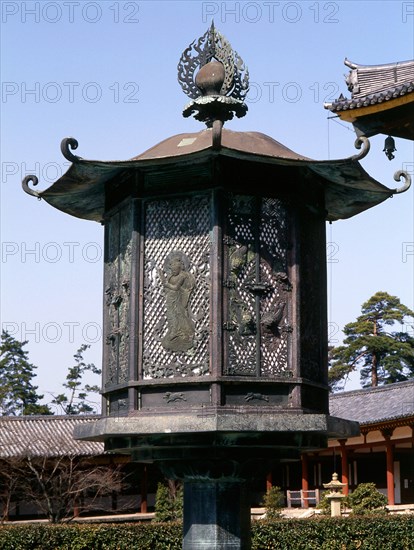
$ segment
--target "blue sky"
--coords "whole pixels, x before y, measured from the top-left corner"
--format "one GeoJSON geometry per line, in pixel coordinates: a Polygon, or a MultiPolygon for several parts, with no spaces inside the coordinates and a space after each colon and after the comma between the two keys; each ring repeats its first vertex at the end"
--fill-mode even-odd
{"type": "MultiPolygon", "coordinates": [[[[31,362],[38,366],[36,383],[46,396],[58,392],[77,348],[83,343],[92,344],[86,358],[100,366],[102,342],[101,335],[103,257],[103,228],[98,224],[72,218],[23,193],[20,180],[28,173],[36,173],[42,190],[50,186],[70,165],[59,151],[62,138],[72,136],[80,142],[77,152],[83,158],[109,160],[132,158],[172,134],[201,130],[202,124],[180,116],[187,99],[178,85],[176,67],[182,51],[210,25],[212,19],[249,67],[251,86],[247,117],[227,123],[228,129],[261,131],[303,155],[317,159],[342,158],[355,154],[352,126],[332,119],[322,104],[348,92],[343,78],[349,69],[342,64],[346,57],[359,64],[377,64],[414,59],[414,1],[385,1],[289,2],[83,1],[3,1],[1,47],[2,109],[1,128],[1,325],[20,340],[27,339],[31,362]]],[[[340,329],[359,314],[361,304],[379,289],[399,296],[404,303],[413,309],[414,240],[413,221],[414,202],[413,189],[351,219],[328,225],[330,341],[336,346],[341,340],[340,329]]],[[[413,173],[414,159],[413,143],[398,138],[396,158],[390,163],[383,153],[384,135],[371,138],[371,152],[361,163],[372,176],[389,187],[397,187],[392,175],[401,168],[413,173]]]]}

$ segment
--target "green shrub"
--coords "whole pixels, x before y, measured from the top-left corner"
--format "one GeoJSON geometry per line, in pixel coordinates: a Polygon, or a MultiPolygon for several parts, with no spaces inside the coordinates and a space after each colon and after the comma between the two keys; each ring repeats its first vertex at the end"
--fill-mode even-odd
{"type": "Polygon", "coordinates": [[[374,483],[360,483],[351,494],[349,494],[346,500],[347,505],[352,509],[352,513],[356,515],[378,513],[386,513],[387,498],[377,490],[374,483]]]}
{"type": "Polygon", "coordinates": [[[155,507],[155,522],[163,522],[176,521],[182,519],[183,515],[183,489],[182,484],[169,479],[168,484],[158,483],[156,494],[155,507]]]}
{"type": "MultiPolygon", "coordinates": [[[[326,518],[287,520],[257,520],[252,525],[252,550],[413,550],[414,532],[414,516],[369,516],[342,518],[326,518]]],[[[53,525],[49,524],[15,525],[0,526],[0,550],[182,550],[182,522],[154,523],[146,523],[53,525]]]]}
{"type": "Polygon", "coordinates": [[[328,491],[325,491],[321,493],[321,494],[319,502],[316,507],[316,508],[320,510],[323,515],[330,515],[331,509],[330,499],[327,498],[328,491]]]}
{"type": "Polygon", "coordinates": [[[135,524],[63,525],[50,525],[44,524],[40,525],[8,526],[0,527],[0,550],[149,550],[182,550],[182,523],[175,522],[155,524],[151,523],[135,524]]]}
{"type": "Polygon", "coordinates": [[[271,486],[267,491],[263,498],[262,504],[266,509],[266,518],[270,520],[278,518],[281,516],[281,510],[284,504],[284,495],[280,487],[276,486],[271,486]]]}
{"type": "Polygon", "coordinates": [[[414,550],[414,516],[393,516],[371,516],[340,518],[320,517],[309,519],[286,519],[271,521],[259,520],[252,524],[252,550],[379,550],[414,550]]]}

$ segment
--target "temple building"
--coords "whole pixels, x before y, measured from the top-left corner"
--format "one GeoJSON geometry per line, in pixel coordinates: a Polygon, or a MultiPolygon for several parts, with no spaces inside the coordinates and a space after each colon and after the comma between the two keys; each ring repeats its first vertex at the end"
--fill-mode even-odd
{"type": "Polygon", "coordinates": [[[378,134],[383,134],[413,140],[414,136],[414,60],[377,65],[360,65],[345,59],[345,65],[351,69],[346,79],[347,88],[351,93],[351,98],[347,98],[342,95],[334,102],[325,104],[325,108],[336,114],[343,121],[352,123],[357,134],[368,137],[378,134]]]}
{"type": "MultiPolygon", "coordinates": [[[[328,481],[335,470],[346,485],[345,492],[354,490],[359,483],[374,482],[379,491],[388,496],[389,508],[393,510],[392,505],[414,505],[414,380],[384,386],[331,394],[329,403],[332,415],[359,422],[361,435],[342,439],[329,438],[328,447],[311,453],[302,454],[302,460],[285,463],[281,469],[273,470],[267,479],[282,487],[284,493],[305,491],[304,495],[311,494],[317,489],[322,492],[324,483],[328,481]]],[[[86,510],[80,509],[80,515],[150,513],[154,511],[156,484],[164,478],[154,465],[134,463],[131,458],[122,454],[105,452],[103,443],[98,442],[78,441],[73,438],[74,427],[94,423],[100,416],[86,416],[0,417],[0,472],[6,473],[8,464],[29,453],[34,457],[46,457],[52,462],[63,455],[76,456],[77,460],[87,460],[89,468],[105,465],[121,468],[127,482],[119,493],[114,493],[100,500],[86,510]]],[[[42,510],[20,495],[12,495],[8,515],[11,520],[45,517],[42,510]]],[[[259,507],[266,488],[266,475],[251,484],[249,502],[251,507],[259,507]]],[[[301,502],[306,506],[314,503],[314,499],[301,502]]],[[[301,501],[299,497],[292,505],[300,507],[301,501]]],[[[0,518],[5,512],[0,502],[0,518]]]]}
{"type": "MultiPolygon", "coordinates": [[[[387,496],[389,505],[400,504],[414,504],[414,380],[381,386],[338,393],[330,395],[330,410],[331,414],[359,422],[361,434],[355,437],[341,439],[331,438],[328,443],[328,448],[315,453],[307,453],[302,456],[302,490],[321,489],[323,482],[327,480],[334,470],[340,474],[342,483],[346,484],[345,493],[354,490],[359,483],[373,482],[381,492],[387,496]]],[[[299,480],[295,479],[295,485],[299,485],[299,480]]]]}

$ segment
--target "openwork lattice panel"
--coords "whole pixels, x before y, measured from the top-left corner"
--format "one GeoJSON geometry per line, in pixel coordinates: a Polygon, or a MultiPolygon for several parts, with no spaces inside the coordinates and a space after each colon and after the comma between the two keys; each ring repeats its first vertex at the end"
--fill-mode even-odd
{"type": "Polygon", "coordinates": [[[104,314],[106,343],[105,356],[105,385],[108,386],[128,381],[129,330],[130,284],[131,273],[132,233],[132,205],[129,205],[113,215],[106,225],[106,244],[107,248],[105,266],[105,286],[106,306],[104,314]]]}
{"type": "Polygon", "coordinates": [[[227,233],[225,241],[227,245],[227,264],[225,285],[228,289],[227,294],[227,321],[224,326],[228,334],[227,341],[228,350],[227,365],[227,374],[238,375],[257,375],[256,341],[257,323],[257,306],[255,296],[249,291],[249,285],[255,281],[256,275],[255,232],[254,223],[257,207],[255,198],[242,195],[230,195],[229,200],[227,227],[227,233]]]}
{"type": "Polygon", "coordinates": [[[229,253],[230,276],[228,282],[228,321],[225,327],[228,332],[229,353],[228,358],[228,374],[256,375],[256,329],[257,319],[255,298],[248,289],[249,282],[254,280],[255,272],[255,262],[254,255],[249,253],[247,247],[243,246],[230,246],[229,253]],[[242,257],[242,265],[238,264],[242,257]]]}
{"type": "Polygon", "coordinates": [[[263,294],[261,302],[261,374],[268,377],[277,376],[287,376],[291,373],[288,369],[288,344],[289,334],[291,329],[289,325],[290,287],[287,271],[287,260],[288,238],[287,217],[285,208],[280,200],[265,198],[262,202],[260,226],[260,248],[261,252],[260,267],[260,278],[268,290],[263,294]]]}
{"type": "Polygon", "coordinates": [[[210,197],[205,194],[178,199],[168,199],[148,202],[145,207],[144,325],[143,366],[145,379],[201,376],[209,374],[209,309],[210,271],[209,263],[210,253],[210,197]]]}
{"type": "Polygon", "coordinates": [[[229,206],[225,244],[227,244],[227,269],[224,284],[227,289],[227,321],[224,327],[228,334],[227,338],[228,358],[227,374],[252,375],[271,377],[289,376],[288,363],[289,331],[290,287],[287,271],[288,231],[286,209],[278,199],[262,199],[257,197],[231,196],[229,202],[229,206]]]}

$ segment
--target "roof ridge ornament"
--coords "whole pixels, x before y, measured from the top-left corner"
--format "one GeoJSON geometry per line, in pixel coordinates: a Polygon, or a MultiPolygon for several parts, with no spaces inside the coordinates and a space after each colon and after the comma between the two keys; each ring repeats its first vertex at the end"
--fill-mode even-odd
{"type": "Polygon", "coordinates": [[[192,100],[183,109],[183,116],[188,117],[193,114],[195,119],[205,123],[207,127],[213,129],[213,148],[219,148],[221,144],[221,133],[224,122],[232,119],[235,115],[240,118],[244,116],[248,109],[244,101],[249,89],[249,75],[248,70],[239,54],[233,49],[228,41],[220,32],[215,29],[213,21],[210,27],[200,38],[193,41],[183,52],[177,67],[178,71],[178,80],[183,90],[192,100]]]}

